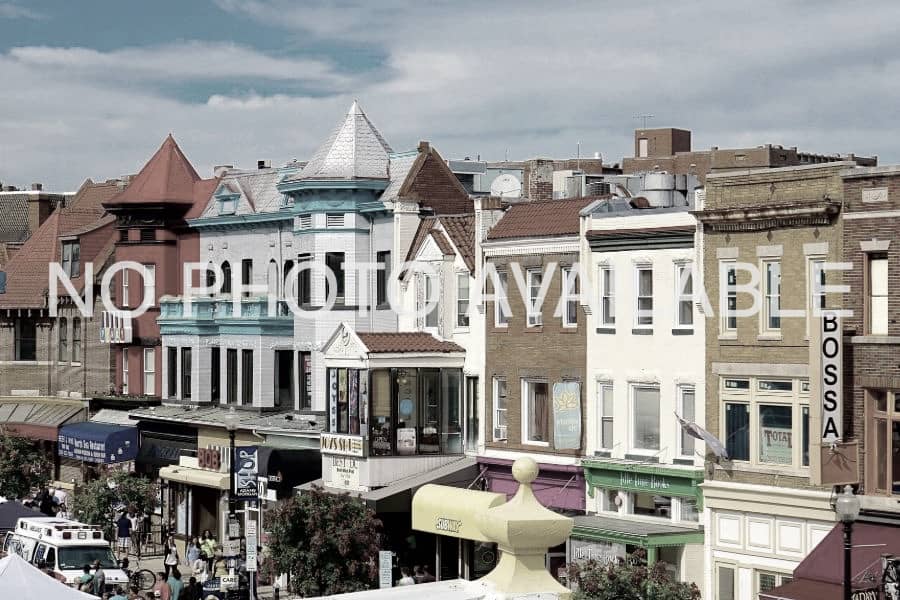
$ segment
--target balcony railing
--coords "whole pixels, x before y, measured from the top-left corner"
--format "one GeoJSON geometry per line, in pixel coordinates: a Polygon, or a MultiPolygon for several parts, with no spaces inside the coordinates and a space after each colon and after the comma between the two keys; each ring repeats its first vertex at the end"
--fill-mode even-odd
{"type": "Polygon", "coordinates": [[[99,334],[100,342],[108,344],[126,344],[132,342],[132,323],[130,315],[124,315],[115,313],[108,311],[103,311],[99,334]]]}

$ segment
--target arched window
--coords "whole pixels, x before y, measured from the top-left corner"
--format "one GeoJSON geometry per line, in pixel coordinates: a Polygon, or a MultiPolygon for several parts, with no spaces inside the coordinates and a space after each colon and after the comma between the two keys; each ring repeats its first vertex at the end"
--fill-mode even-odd
{"type": "Polygon", "coordinates": [[[58,362],[68,362],[69,359],[68,354],[68,320],[64,317],[59,319],[58,325],[59,329],[58,334],[58,362]]]}
{"type": "MultiPolygon", "coordinates": [[[[213,286],[216,286],[215,273],[212,263],[209,263],[205,273],[205,285],[209,290],[209,296],[214,296],[218,290],[213,286]]],[[[220,281],[218,288],[222,288],[222,284],[220,281]]]]}
{"type": "Polygon", "coordinates": [[[294,265],[294,260],[286,260],[283,265],[282,280],[282,297],[286,298],[290,295],[294,295],[296,298],[296,292],[294,283],[288,281],[288,277],[294,265]]]}
{"type": "Polygon", "coordinates": [[[230,265],[228,261],[224,261],[221,266],[223,278],[223,281],[220,287],[223,294],[231,294],[232,290],[232,276],[231,269],[230,265]]]}
{"type": "Polygon", "coordinates": [[[278,266],[275,260],[270,260],[268,264],[267,273],[267,289],[269,295],[278,298],[279,290],[279,277],[278,266]]]}

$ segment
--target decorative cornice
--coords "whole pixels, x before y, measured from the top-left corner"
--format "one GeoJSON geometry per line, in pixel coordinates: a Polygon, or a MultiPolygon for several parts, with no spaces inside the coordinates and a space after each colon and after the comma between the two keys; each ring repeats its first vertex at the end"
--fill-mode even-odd
{"type": "Polygon", "coordinates": [[[841,211],[841,203],[826,199],[821,201],[780,204],[767,206],[753,205],[695,211],[691,213],[702,223],[707,231],[724,232],[759,231],[777,228],[796,227],[826,226],[831,224],[833,220],[841,211]]]}

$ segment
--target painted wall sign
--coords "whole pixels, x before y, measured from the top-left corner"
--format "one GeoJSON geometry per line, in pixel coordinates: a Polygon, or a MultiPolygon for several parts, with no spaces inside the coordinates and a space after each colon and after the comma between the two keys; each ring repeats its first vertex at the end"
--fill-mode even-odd
{"type": "Polygon", "coordinates": [[[624,560],[626,556],[626,547],[624,544],[601,541],[592,541],[570,538],[570,554],[572,562],[581,562],[590,560],[594,560],[601,564],[616,564],[620,559],[624,560]]]}
{"type": "Polygon", "coordinates": [[[555,449],[581,449],[581,422],[580,383],[570,381],[553,383],[554,444],[555,449]]]}
{"type": "Polygon", "coordinates": [[[435,529],[438,531],[450,533],[459,533],[462,521],[445,517],[439,517],[435,519],[435,529]]]}
{"type": "Polygon", "coordinates": [[[255,446],[244,446],[235,448],[234,463],[235,489],[235,497],[241,500],[248,501],[254,501],[258,499],[258,448],[255,446]]]}
{"type": "Polygon", "coordinates": [[[822,395],[822,440],[826,445],[842,440],[842,396],[841,392],[842,380],[842,331],[840,319],[835,312],[824,312],[821,319],[821,355],[822,367],[821,371],[822,395]]]}
{"type": "Polygon", "coordinates": [[[360,436],[353,436],[325,433],[320,433],[320,452],[327,454],[333,454],[360,457],[364,457],[365,453],[364,439],[360,436]]]}
{"type": "Polygon", "coordinates": [[[336,488],[348,490],[360,490],[360,476],[359,461],[353,458],[336,457],[332,459],[331,480],[331,486],[336,488]]]}
{"type": "Polygon", "coordinates": [[[338,428],[338,386],[337,371],[332,368],[329,372],[329,429],[335,432],[338,428]]]}
{"type": "Polygon", "coordinates": [[[638,473],[626,472],[620,472],[619,477],[620,487],[624,489],[638,489],[650,491],[664,491],[670,488],[670,482],[665,478],[654,475],[647,475],[638,473]]]}
{"type": "Polygon", "coordinates": [[[788,465],[792,464],[793,458],[793,431],[789,428],[785,428],[766,426],[760,427],[760,454],[759,458],[760,462],[776,464],[788,465]]]}

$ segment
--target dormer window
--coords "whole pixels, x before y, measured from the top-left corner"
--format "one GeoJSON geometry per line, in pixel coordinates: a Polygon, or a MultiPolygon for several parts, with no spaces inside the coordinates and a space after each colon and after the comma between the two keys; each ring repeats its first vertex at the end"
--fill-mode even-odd
{"type": "Polygon", "coordinates": [[[226,182],[218,190],[215,196],[218,203],[218,215],[234,215],[236,212],[238,201],[240,197],[240,191],[231,184],[226,182]]]}
{"type": "Polygon", "coordinates": [[[68,277],[78,277],[80,274],[80,244],[77,240],[72,242],[62,242],[62,269],[68,277]]]}
{"type": "Polygon", "coordinates": [[[236,211],[237,199],[232,197],[227,197],[219,200],[219,215],[233,215],[236,211]]]}

